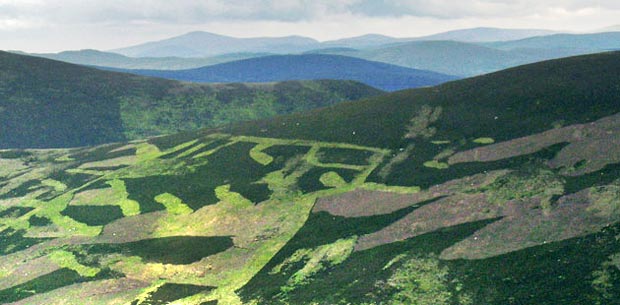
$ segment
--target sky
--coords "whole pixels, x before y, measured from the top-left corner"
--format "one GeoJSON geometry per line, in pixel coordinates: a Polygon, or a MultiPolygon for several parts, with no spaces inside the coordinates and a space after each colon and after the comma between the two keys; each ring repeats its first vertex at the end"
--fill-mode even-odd
{"type": "Polygon", "coordinates": [[[416,37],[449,30],[477,27],[530,28],[577,32],[592,31],[620,23],[620,0],[513,0],[295,0],[206,0],[200,1],[178,0],[0,0],[0,50],[20,50],[28,52],[56,52],[64,50],[90,49],[109,50],[155,40],[159,40],[193,31],[205,31],[238,37],[303,35],[323,41],[372,33],[382,34],[397,37],[416,37]]]}

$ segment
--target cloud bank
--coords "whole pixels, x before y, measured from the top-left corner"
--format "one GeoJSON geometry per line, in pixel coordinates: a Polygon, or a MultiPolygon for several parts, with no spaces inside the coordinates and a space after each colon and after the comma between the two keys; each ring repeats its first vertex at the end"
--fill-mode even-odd
{"type": "MultiPolygon", "coordinates": [[[[50,37],[63,40],[65,46],[101,47],[102,46],[119,47],[132,41],[136,43],[146,40],[180,34],[192,30],[203,30],[238,36],[274,36],[296,34],[311,36],[320,40],[373,32],[396,36],[413,36],[466,27],[485,26],[531,28],[548,28],[562,30],[588,30],[617,23],[620,18],[620,1],[614,0],[583,1],[579,0],[459,0],[258,0],[174,0],[0,0],[0,41],[0,48],[10,48],[7,39],[17,48],[34,39],[45,41],[50,37]]],[[[50,39],[48,44],[56,44],[55,40],[50,39]]]]}

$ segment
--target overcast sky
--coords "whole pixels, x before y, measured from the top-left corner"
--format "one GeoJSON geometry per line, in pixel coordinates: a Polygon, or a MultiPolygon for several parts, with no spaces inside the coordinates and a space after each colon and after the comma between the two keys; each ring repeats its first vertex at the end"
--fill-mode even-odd
{"type": "Polygon", "coordinates": [[[205,0],[201,1],[179,0],[0,0],[0,49],[34,52],[45,52],[89,48],[107,50],[170,37],[192,31],[200,30],[239,37],[300,35],[326,40],[371,33],[378,33],[398,37],[419,36],[454,29],[484,26],[510,28],[537,28],[570,31],[590,31],[620,23],[620,0],[585,1],[575,0],[398,0],[391,1],[377,0],[205,0]]]}

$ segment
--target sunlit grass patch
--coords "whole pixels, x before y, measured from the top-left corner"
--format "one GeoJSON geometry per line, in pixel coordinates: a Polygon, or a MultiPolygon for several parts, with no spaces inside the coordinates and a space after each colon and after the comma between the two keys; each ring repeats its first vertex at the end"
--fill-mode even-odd
{"type": "Polygon", "coordinates": [[[329,171],[321,175],[319,180],[324,186],[329,187],[341,187],[347,184],[347,182],[337,173],[333,171],[329,171]]]}
{"type": "Polygon", "coordinates": [[[474,143],[479,144],[491,144],[495,143],[495,140],[493,138],[485,137],[480,137],[482,138],[477,138],[473,140],[474,143]]]}
{"type": "Polygon", "coordinates": [[[57,250],[48,255],[50,259],[61,268],[67,268],[73,270],[79,274],[84,277],[93,277],[97,275],[101,270],[97,268],[85,266],[79,263],[73,253],[68,251],[61,250],[57,250]]]}
{"type": "Polygon", "coordinates": [[[439,169],[445,169],[449,168],[449,165],[447,163],[436,161],[438,160],[432,160],[430,161],[424,162],[423,166],[430,168],[439,169]]]}
{"type": "Polygon", "coordinates": [[[155,197],[155,200],[165,206],[169,214],[180,215],[185,215],[190,214],[194,211],[184,203],[183,203],[181,199],[173,195],[168,193],[164,193],[159,195],[155,197]]]}
{"type": "Polygon", "coordinates": [[[257,162],[263,165],[269,165],[274,160],[273,157],[263,152],[263,150],[270,147],[272,145],[266,144],[259,144],[250,150],[250,156],[257,162]]]}

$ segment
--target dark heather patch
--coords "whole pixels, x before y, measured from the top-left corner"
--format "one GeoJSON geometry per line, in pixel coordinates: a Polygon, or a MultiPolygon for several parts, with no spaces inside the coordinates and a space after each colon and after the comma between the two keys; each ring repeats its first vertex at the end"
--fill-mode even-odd
{"type": "Polygon", "coordinates": [[[342,148],[321,148],[317,155],[320,162],[325,163],[338,163],[352,165],[368,165],[368,159],[375,153],[371,152],[373,151],[342,148]]]}
{"type": "Polygon", "coordinates": [[[33,210],[35,209],[31,207],[11,207],[5,210],[1,211],[0,212],[0,218],[18,218],[24,215],[33,210]]]}
{"type": "Polygon", "coordinates": [[[355,177],[359,172],[359,171],[348,169],[330,168],[314,167],[307,172],[302,175],[298,180],[298,185],[301,190],[305,193],[309,193],[322,190],[332,188],[326,186],[321,183],[320,178],[322,175],[328,172],[335,172],[342,177],[345,181],[350,183],[355,177]]]}
{"type": "Polygon", "coordinates": [[[22,197],[34,191],[44,188],[45,187],[41,185],[41,180],[30,180],[23,183],[18,187],[4,194],[0,195],[0,199],[6,199],[11,198],[22,197]]]}
{"type": "Polygon", "coordinates": [[[139,256],[146,262],[169,264],[190,264],[198,261],[205,257],[222,252],[232,247],[234,244],[231,237],[225,236],[205,237],[183,236],[149,239],[126,243],[118,244],[100,244],[84,245],[83,248],[90,254],[107,254],[120,253],[129,256],[139,256]]]}
{"type": "Polygon", "coordinates": [[[127,144],[123,143],[116,143],[114,144],[110,144],[97,147],[93,149],[83,150],[71,155],[70,154],[70,158],[77,160],[81,163],[87,163],[95,161],[99,161],[121,157],[135,155],[137,149],[132,148],[116,151],[114,150],[121,148],[127,144]]]}
{"type": "Polygon", "coordinates": [[[121,275],[108,269],[103,270],[93,277],[82,277],[76,272],[70,269],[63,268],[37,278],[22,284],[4,290],[0,290],[0,300],[4,302],[13,302],[21,300],[37,294],[41,294],[47,292],[74,284],[106,279],[119,278],[121,275]]]}
{"type": "Polygon", "coordinates": [[[122,169],[127,167],[130,165],[116,165],[118,166],[100,167],[91,167],[87,168],[90,170],[99,171],[114,171],[122,169]]]}
{"type": "MultiPolygon", "coordinates": [[[[425,189],[435,185],[443,184],[448,181],[462,178],[485,172],[502,169],[515,169],[520,168],[529,163],[543,161],[552,159],[559,151],[565,147],[569,143],[559,143],[546,148],[532,154],[525,155],[489,162],[472,162],[455,164],[446,169],[437,169],[424,167],[422,162],[416,158],[416,153],[414,152],[411,157],[394,168],[386,180],[386,184],[393,185],[419,186],[425,189]]],[[[375,182],[382,179],[375,174],[368,179],[375,182]]]]}
{"type": "Polygon", "coordinates": [[[271,193],[266,184],[259,184],[254,182],[258,181],[273,169],[262,165],[253,160],[249,155],[250,150],[255,144],[242,142],[223,148],[214,154],[207,157],[208,162],[204,165],[199,166],[192,172],[184,175],[172,176],[153,176],[138,178],[124,179],[130,199],[135,200],[140,203],[141,213],[163,210],[164,206],[153,199],[157,196],[164,193],[169,193],[181,198],[192,210],[197,210],[206,205],[214,204],[219,201],[215,195],[215,187],[227,184],[231,184],[231,191],[237,192],[253,202],[257,203],[268,199],[271,193]]]}
{"type": "Polygon", "coordinates": [[[34,238],[24,237],[27,231],[23,230],[16,231],[10,228],[0,232],[0,255],[6,255],[24,250],[32,246],[44,242],[53,238],[34,238]]]}
{"type": "Polygon", "coordinates": [[[81,173],[69,173],[65,171],[57,171],[48,176],[52,179],[59,181],[66,185],[70,189],[77,188],[87,183],[92,180],[96,179],[99,176],[81,173]]]}
{"type": "Polygon", "coordinates": [[[69,206],[62,211],[61,214],[70,217],[75,220],[79,222],[84,223],[90,226],[99,226],[108,224],[116,220],[124,217],[121,208],[118,206],[69,206]]]}
{"type": "Polygon", "coordinates": [[[620,253],[620,245],[617,240],[620,230],[620,225],[614,225],[594,234],[525,249],[494,257],[480,260],[461,260],[447,261],[447,264],[463,285],[464,290],[474,296],[474,304],[540,304],[544,305],[567,304],[617,304],[620,299],[620,270],[614,267],[610,268],[606,296],[595,290],[592,283],[594,273],[598,270],[602,270],[602,265],[611,255],[620,253]]]}
{"type": "MultiPolygon", "coordinates": [[[[280,290],[295,271],[303,267],[303,264],[296,264],[284,272],[276,274],[269,274],[272,268],[295,252],[290,249],[285,250],[288,254],[282,255],[282,251],[256,276],[245,286],[241,290],[241,296],[244,301],[255,299],[263,300],[269,304],[309,304],[316,302],[323,304],[360,304],[366,302],[374,302],[379,303],[390,298],[394,291],[381,289],[379,283],[385,283],[399,265],[398,263],[388,268],[384,268],[390,261],[400,255],[408,257],[415,256],[426,256],[438,253],[472,234],[477,230],[496,220],[486,220],[442,229],[406,240],[384,245],[371,249],[352,253],[347,260],[338,265],[329,267],[313,275],[311,280],[291,291],[284,293],[280,290]]],[[[303,246],[293,250],[308,247],[303,246]]]]}
{"type": "Polygon", "coordinates": [[[45,217],[40,217],[36,215],[34,215],[30,217],[28,221],[31,226],[40,227],[42,227],[47,226],[52,224],[51,220],[45,217]]]}
{"type": "Polygon", "coordinates": [[[591,173],[578,176],[565,176],[564,178],[566,182],[565,185],[565,189],[567,194],[577,193],[578,192],[585,189],[597,186],[607,185],[620,178],[620,163],[606,165],[603,169],[591,173]]]}

